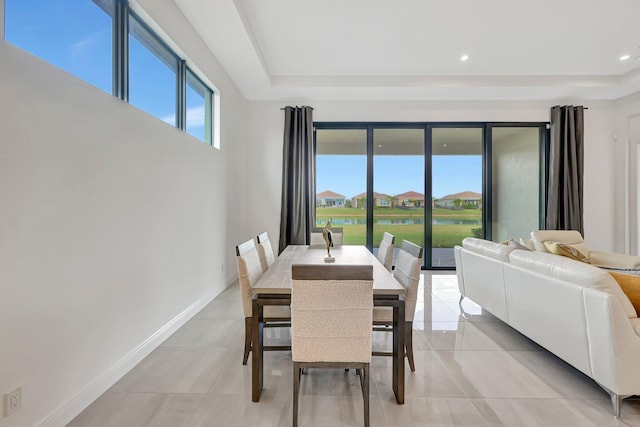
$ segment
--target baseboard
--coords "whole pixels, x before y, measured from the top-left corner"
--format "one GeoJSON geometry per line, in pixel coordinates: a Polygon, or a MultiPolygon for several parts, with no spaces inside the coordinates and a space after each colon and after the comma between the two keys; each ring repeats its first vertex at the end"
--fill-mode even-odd
{"type": "Polygon", "coordinates": [[[208,295],[201,298],[192,304],[167,323],[99,377],[76,395],[68,402],[57,409],[54,413],[37,424],[43,427],[63,427],[72,420],[127,373],[131,369],[141,361],[210,302],[217,295],[208,295]]]}

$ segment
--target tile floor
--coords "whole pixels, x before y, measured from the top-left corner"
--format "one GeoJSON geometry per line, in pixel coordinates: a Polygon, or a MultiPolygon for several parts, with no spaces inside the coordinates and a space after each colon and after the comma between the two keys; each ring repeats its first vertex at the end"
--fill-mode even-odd
{"type": "MultiPolygon", "coordinates": [[[[620,420],[614,419],[608,395],[590,379],[500,321],[466,298],[460,307],[455,274],[424,271],[414,325],[416,372],[411,374],[407,365],[405,405],[396,405],[391,387],[390,357],[374,357],[372,363],[370,395],[371,403],[371,426],[617,426],[640,426],[640,398],[624,400],[620,420]]],[[[292,365],[289,352],[265,352],[265,382],[261,402],[251,402],[251,367],[241,365],[244,327],[238,286],[234,285],[227,289],[72,421],[69,426],[121,427],[152,426],[178,427],[221,426],[252,426],[271,427],[291,425],[292,365]]],[[[317,370],[303,376],[299,426],[310,427],[362,426],[362,399],[359,385],[353,372],[317,370]]],[[[273,343],[288,340],[287,330],[267,330],[266,337],[273,343]]],[[[374,347],[390,348],[390,333],[374,333],[374,347]]]]}

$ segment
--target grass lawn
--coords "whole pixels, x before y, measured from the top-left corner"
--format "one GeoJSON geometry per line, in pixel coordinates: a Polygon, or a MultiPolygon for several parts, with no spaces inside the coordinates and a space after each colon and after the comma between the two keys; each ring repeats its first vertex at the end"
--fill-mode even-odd
{"type": "MultiPolygon", "coordinates": [[[[317,208],[316,213],[318,225],[325,224],[329,216],[334,219],[334,226],[344,228],[344,244],[366,244],[366,210],[356,208],[317,208]],[[351,220],[355,224],[336,224],[337,220],[351,220]],[[355,220],[362,222],[357,224],[355,220]]],[[[462,239],[473,235],[472,229],[480,227],[476,225],[462,224],[433,224],[432,248],[450,248],[461,243],[462,239]]],[[[384,231],[388,232],[394,235],[398,244],[403,240],[408,240],[424,247],[424,224],[391,224],[374,224],[374,247],[378,246],[384,231]]],[[[376,220],[387,220],[402,219],[419,220],[423,219],[423,209],[376,208],[373,215],[376,220]]],[[[433,219],[446,220],[481,220],[481,209],[463,209],[459,210],[436,208],[433,211],[433,219]]]]}

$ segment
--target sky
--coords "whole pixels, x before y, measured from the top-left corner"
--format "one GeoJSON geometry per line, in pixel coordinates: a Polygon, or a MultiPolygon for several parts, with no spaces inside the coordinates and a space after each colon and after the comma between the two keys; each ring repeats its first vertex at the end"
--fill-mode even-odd
{"type": "MultiPolygon", "coordinates": [[[[362,155],[339,156],[335,155],[318,155],[316,167],[317,182],[316,189],[318,193],[329,190],[349,198],[366,191],[366,156],[362,155]]],[[[439,198],[451,194],[467,191],[481,193],[482,181],[482,171],[481,156],[432,156],[432,193],[434,197],[439,198]]],[[[424,156],[374,156],[374,192],[395,195],[410,191],[414,191],[424,194],[424,156]]]]}

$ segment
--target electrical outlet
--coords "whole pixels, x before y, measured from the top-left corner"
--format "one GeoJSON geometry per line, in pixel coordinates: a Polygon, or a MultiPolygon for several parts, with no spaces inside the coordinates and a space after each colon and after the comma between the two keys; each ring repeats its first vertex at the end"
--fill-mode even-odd
{"type": "Polygon", "coordinates": [[[4,397],[4,416],[9,416],[14,412],[21,408],[22,404],[22,388],[23,387],[19,386],[8,393],[4,397]]]}

